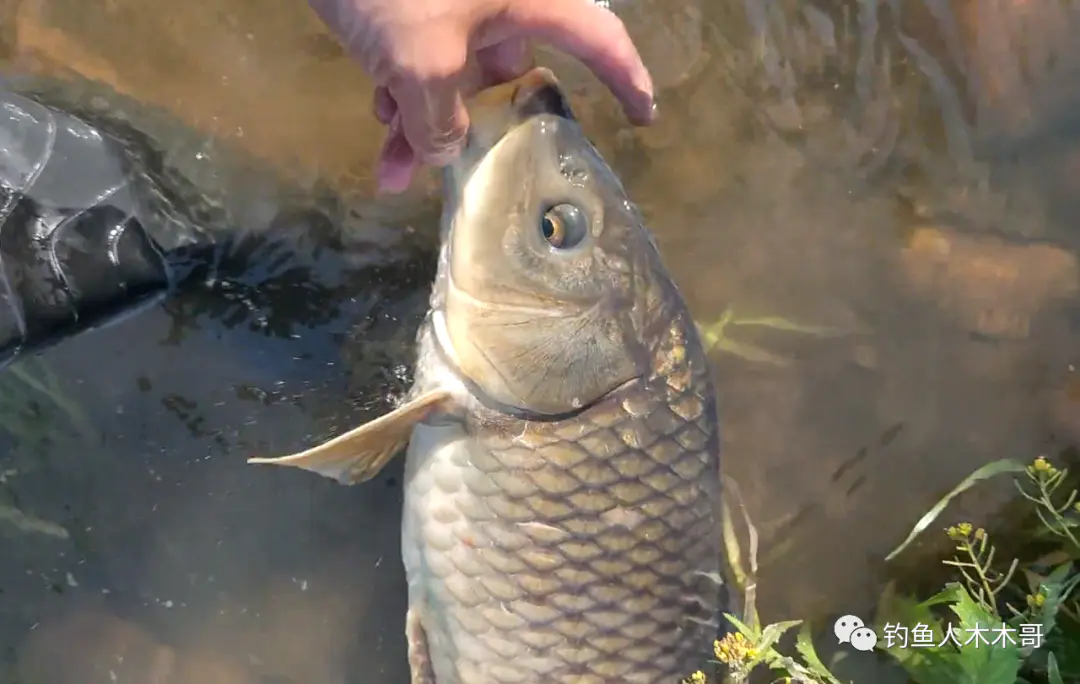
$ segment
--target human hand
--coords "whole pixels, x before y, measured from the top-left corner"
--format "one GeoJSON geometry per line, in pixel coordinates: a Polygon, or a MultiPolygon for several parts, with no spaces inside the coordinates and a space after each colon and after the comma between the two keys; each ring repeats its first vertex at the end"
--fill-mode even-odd
{"type": "Polygon", "coordinates": [[[629,119],[636,124],[648,124],[654,116],[652,81],[620,18],[588,0],[308,0],[315,10],[346,44],[350,53],[375,80],[375,114],[389,128],[380,156],[377,175],[381,191],[400,192],[406,189],[420,164],[444,165],[457,156],[470,123],[463,99],[483,88],[518,77],[532,65],[528,40],[540,40],[566,52],[588,66],[620,100],[629,119]]]}

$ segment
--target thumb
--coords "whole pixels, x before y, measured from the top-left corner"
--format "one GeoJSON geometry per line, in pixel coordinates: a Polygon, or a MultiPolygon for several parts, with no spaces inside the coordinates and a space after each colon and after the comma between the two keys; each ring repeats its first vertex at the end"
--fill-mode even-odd
{"type": "Polygon", "coordinates": [[[623,22],[611,11],[589,0],[522,0],[517,2],[507,2],[506,10],[498,22],[497,31],[504,34],[510,32],[538,39],[563,51],[583,62],[619,99],[630,119],[636,123],[650,123],[655,115],[653,99],[654,93],[651,78],[623,22]]]}
{"type": "Polygon", "coordinates": [[[513,80],[524,74],[536,64],[529,43],[519,36],[512,36],[504,40],[477,50],[476,57],[480,72],[478,88],[482,88],[513,80]]]}
{"type": "Polygon", "coordinates": [[[448,45],[446,41],[430,41],[418,56],[424,59],[417,64],[398,68],[388,84],[389,93],[396,104],[405,138],[422,161],[434,165],[445,165],[459,153],[468,129],[469,119],[461,91],[465,74],[466,53],[463,37],[459,50],[451,49],[452,42],[448,45]]]}

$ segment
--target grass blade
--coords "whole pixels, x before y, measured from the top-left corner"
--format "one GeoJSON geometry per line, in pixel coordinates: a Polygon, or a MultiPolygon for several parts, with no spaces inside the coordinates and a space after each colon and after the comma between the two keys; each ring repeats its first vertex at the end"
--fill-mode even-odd
{"type": "Polygon", "coordinates": [[[906,548],[935,521],[954,498],[979,482],[1005,473],[1021,473],[1025,471],[1026,465],[1012,459],[1002,459],[987,464],[981,467],[966,478],[943,498],[918,521],[905,540],[886,557],[886,561],[890,561],[906,548]]]}
{"type": "Polygon", "coordinates": [[[796,640],[796,650],[803,658],[809,670],[823,681],[829,684],[841,684],[839,680],[832,674],[820,659],[814,647],[809,623],[803,623],[796,640]]]}

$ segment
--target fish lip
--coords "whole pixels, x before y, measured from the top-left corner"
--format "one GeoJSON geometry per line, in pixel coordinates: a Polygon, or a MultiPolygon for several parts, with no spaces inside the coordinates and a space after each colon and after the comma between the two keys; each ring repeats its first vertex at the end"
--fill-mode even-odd
{"type": "Polygon", "coordinates": [[[446,331],[445,312],[440,308],[431,310],[430,322],[434,352],[438,355],[439,359],[463,386],[473,400],[486,409],[519,420],[555,423],[576,418],[620,391],[642,380],[643,375],[636,375],[614,387],[607,392],[575,408],[560,413],[544,413],[499,401],[484,391],[482,387],[463,372],[457,362],[446,331]]]}
{"type": "Polygon", "coordinates": [[[465,181],[477,165],[489,154],[513,131],[538,117],[553,117],[572,122],[577,120],[566,94],[553,72],[545,67],[535,67],[514,80],[482,90],[471,98],[469,107],[472,120],[459,154],[445,169],[447,174],[465,181]]]}

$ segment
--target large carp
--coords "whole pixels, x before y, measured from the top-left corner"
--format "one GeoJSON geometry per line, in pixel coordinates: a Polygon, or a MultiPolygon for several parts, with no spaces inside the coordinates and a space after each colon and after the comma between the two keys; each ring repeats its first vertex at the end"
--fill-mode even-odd
{"type": "Polygon", "coordinates": [[[350,484],[370,479],[408,442],[402,551],[409,585],[407,631],[413,684],[616,683],[668,684],[699,667],[718,632],[722,612],[719,458],[715,390],[694,323],[640,215],[575,120],[550,70],[536,69],[517,81],[486,91],[471,105],[472,125],[465,151],[447,171],[440,260],[429,313],[419,333],[415,383],[406,402],[389,414],[300,454],[254,462],[300,467],[350,484]]]}

